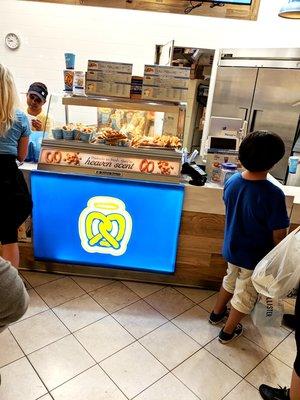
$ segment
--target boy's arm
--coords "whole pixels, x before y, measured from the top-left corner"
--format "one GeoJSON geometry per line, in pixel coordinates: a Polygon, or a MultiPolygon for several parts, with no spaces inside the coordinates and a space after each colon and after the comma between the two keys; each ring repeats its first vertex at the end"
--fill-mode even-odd
{"type": "Polygon", "coordinates": [[[290,221],[287,210],[286,203],[285,195],[282,190],[277,188],[270,197],[268,205],[270,210],[268,217],[268,224],[269,228],[273,233],[273,239],[274,247],[278,245],[287,235],[290,225],[290,221]]]}
{"type": "Polygon", "coordinates": [[[284,229],[274,230],[273,233],[273,237],[274,247],[276,246],[287,236],[288,232],[288,228],[286,228],[284,229]]]}

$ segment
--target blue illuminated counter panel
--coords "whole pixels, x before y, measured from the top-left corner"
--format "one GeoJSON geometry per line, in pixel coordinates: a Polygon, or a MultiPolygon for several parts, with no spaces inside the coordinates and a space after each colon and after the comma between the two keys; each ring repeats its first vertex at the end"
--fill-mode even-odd
{"type": "Polygon", "coordinates": [[[33,212],[34,240],[34,255],[37,260],[84,265],[98,267],[131,269],[164,273],[173,273],[175,269],[176,256],[184,193],[184,187],[179,184],[168,184],[66,174],[53,172],[35,171],[31,173],[31,187],[34,205],[33,212]]]}

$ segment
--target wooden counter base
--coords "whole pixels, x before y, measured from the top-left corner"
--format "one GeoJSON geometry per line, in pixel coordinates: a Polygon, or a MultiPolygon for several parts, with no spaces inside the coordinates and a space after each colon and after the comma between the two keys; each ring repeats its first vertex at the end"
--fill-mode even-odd
{"type": "MultiPolygon", "coordinates": [[[[207,186],[201,187],[186,185],[185,193],[175,273],[170,275],[146,272],[98,267],[89,267],[82,265],[63,264],[51,262],[34,261],[33,250],[31,244],[20,244],[21,261],[20,265],[25,269],[53,272],[67,274],[82,275],[127,280],[199,287],[218,290],[226,270],[226,263],[221,254],[224,231],[225,213],[224,204],[222,198],[222,189],[218,187],[211,187],[207,186]]],[[[291,230],[295,229],[300,223],[300,188],[281,186],[285,193],[288,212],[291,217],[291,230]]]]}
{"type": "Polygon", "coordinates": [[[98,267],[89,267],[81,265],[63,264],[51,262],[38,261],[34,260],[32,244],[28,243],[20,243],[20,249],[21,260],[20,265],[25,269],[81,275],[127,280],[133,280],[147,282],[200,287],[218,290],[226,270],[226,263],[221,254],[224,228],[224,216],[220,215],[197,212],[183,211],[181,225],[178,250],[176,264],[176,270],[174,274],[161,274],[129,270],[98,267]]]}

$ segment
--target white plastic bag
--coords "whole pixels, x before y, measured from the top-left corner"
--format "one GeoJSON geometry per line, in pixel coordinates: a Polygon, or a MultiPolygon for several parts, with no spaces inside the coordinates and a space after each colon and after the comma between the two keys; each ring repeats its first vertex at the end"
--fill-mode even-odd
{"type": "Polygon", "coordinates": [[[300,275],[300,227],[292,232],[264,257],[258,264],[253,272],[252,279],[253,284],[258,293],[267,297],[280,299],[288,297],[289,293],[299,287],[300,275]]]}
{"type": "Polygon", "coordinates": [[[254,308],[251,315],[254,325],[258,327],[280,327],[282,322],[283,314],[283,301],[278,299],[274,299],[260,295],[254,308]]]}

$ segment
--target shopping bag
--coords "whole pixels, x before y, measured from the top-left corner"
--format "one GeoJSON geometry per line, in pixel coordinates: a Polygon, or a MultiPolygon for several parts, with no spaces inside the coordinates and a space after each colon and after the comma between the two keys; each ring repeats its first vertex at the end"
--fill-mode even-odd
{"type": "Polygon", "coordinates": [[[258,327],[280,327],[282,323],[283,313],[284,308],[283,307],[283,301],[278,299],[274,299],[260,295],[259,296],[251,315],[254,325],[258,327]]]}
{"type": "Polygon", "coordinates": [[[300,227],[298,227],[285,238],[260,261],[253,272],[252,279],[253,284],[257,292],[267,297],[281,299],[288,297],[290,292],[291,292],[299,287],[300,275],[300,227]]]}

